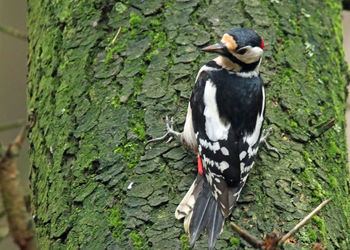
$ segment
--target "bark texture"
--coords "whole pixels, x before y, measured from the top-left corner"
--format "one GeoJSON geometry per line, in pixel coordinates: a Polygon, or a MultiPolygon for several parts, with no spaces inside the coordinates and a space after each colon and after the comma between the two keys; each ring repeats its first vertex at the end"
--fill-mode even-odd
{"type": "MultiPolygon", "coordinates": [[[[107,1],[97,0],[75,1],[51,1],[29,0],[28,26],[30,43],[29,54],[28,106],[34,110],[37,120],[30,134],[32,201],[38,241],[42,249],[179,249],[188,247],[188,238],[183,229],[183,222],[174,220],[174,211],[195,177],[196,169],[196,157],[177,142],[155,144],[150,148],[144,148],[145,140],[162,135],[165,131],[164,116],[175,116],[176,128],[181,129],[185,119],[188,99],[199,67],[214,56],[200,53],[200,48],[218,40],[228,29],[239,26],[255,29],[265,40],[265,54],[262,66],[262,75],[266,83],[267,107],[265,128],[272,125],[276,132],[267,140],[283,154],[280,161],[262,147],[237,207],[229,219],[258,236],[276,230],[285,233],[324,199],[332,197],[332,201],[285,245],[290,249],[310,248],[318,241],[329,249],[346,249],[350,247],[350,217],[349,184],[345,136],[346,67],[341,42],[341,1],[245,0],[195,0],[107,1]],[[122,28],[118,38],[112,42],[120,26],[122,28]]],[[[217,249],[242,249],[250,247],[233,233],[228,224],[217,243],[217,249]]],[[[208,244],[203,236],[194,249],[204,249],[208,244]]]]}

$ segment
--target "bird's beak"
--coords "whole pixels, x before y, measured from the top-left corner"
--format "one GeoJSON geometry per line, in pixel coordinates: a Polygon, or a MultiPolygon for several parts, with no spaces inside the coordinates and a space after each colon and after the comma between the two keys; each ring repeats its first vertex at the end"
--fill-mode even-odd
{"type": "Polygon", "coordinates": [[[209,46],[202,49],[202,51],[207,52],[215,53],[219,53],[219,54],[223,53],[225,48],[224,44],[220,42],[221,43],[219,43],[212,45],[209,46]]]}

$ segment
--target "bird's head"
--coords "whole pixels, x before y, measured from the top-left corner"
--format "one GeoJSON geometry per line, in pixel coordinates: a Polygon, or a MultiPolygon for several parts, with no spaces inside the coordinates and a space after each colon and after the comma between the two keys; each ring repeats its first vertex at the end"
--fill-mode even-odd
{"type": "Polygon", "coordinates": [[[243,28],[236,28],[230,30],[224,34],[220,42],[202,49],[205,52],[209,52],[216,53],[225,58],[220,58],[220,64],[228,64],[226,65],[221,65],[227,68],[231,63],[232,70],[241,71],[252,71],[257,69],[260,63],[263,53],[264,46],[264,42],[262,38],[254,31],[249,29],[243,28]],[[233,65],[237,65],[234,68],[233,65]]]}

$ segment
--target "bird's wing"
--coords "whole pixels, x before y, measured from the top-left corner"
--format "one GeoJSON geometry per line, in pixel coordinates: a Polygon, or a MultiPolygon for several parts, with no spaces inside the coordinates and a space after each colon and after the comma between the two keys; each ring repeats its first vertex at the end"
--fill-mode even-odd
{"type": "Polygon", "coordinates": [[[224,82],[216,82],[212,79],[224,79],[224,76],[217,75],[213,77],[213,71],[202,71],[198,77],[191,97],[190,104],[192,111],[193,127],[198,146],[198,151],[201,157],[203,163],[205,176],[211,187],[213,195],[218,202],[225,217],[229,215],[232,208],[235,202],[238,198],[241,190],[247,178],[249,171],[253,164],[254,158],[257,151],[263,119],[263,105],[264,101],[262,83],[251,89],[244,91],[235,88],[240,86],[231,87],[237,83],[233,82],[226,86],[224,82]],[[247,109],[253,108],[252,114],[244,114],[245,109],[241,107],[245,105],[247,109]]]}

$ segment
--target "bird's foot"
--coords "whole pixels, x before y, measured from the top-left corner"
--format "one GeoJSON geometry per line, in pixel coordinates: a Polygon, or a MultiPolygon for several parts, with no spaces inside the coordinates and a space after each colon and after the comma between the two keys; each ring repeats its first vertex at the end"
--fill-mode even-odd
{"type": "Polygon", "coordinates": [[[177,136],[177,137],[181,138],[182,133],[179,132],[174,130],[173,128],[174,120],[172,116],[169,122],[169,119],[167,115],[165,120],[167,132],[162,136],[157,138],[152,139],[146,142],[146,146],[147,145],[150,143],[158,142],[163,141],[169,137],[169,138],[166,143],[169,143],[173,138],[173,136],[177,136]]]}
{"type": "Polygon", "coordinates": [[[169,123],[169,119],[167,115],[166,117],[166,123],[167,133],[169,133],[169,134],[174,136],[181,137],[181,134],[183,134],[179,132],[174,130],[173,128],[174,120],[172,116],[169,123]]]}
{"type": "Polygon", "coordinates": [[[274,147],[270,145],[267,141],[267,137],[273,132],[273,128],[271,127],[266,130],[264,129],[261,136],[259,143],[264,143],[267,149],[268,150],[273,152],[277,154],[279,159],[281,159],[281,156],[278,150],[274,147]]]}

